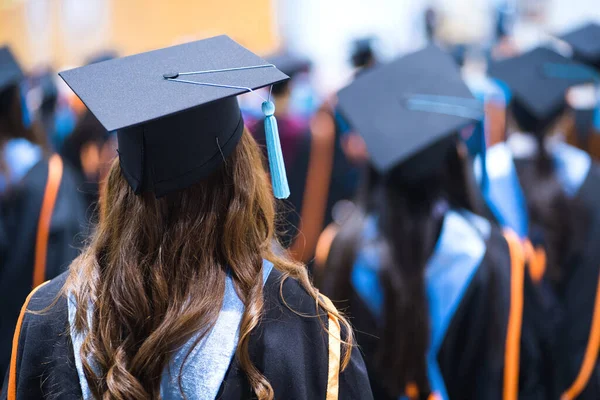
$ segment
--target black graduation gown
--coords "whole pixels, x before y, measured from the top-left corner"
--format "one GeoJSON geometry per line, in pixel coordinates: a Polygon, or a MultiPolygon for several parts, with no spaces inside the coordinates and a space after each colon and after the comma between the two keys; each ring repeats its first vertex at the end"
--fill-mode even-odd
{"type": "MultiPolygon", "coordinates": [[[[10,355],[11,343],[15,325],[22,305],[27,295],[32,290],[35,251],[37,230],[48,176],[49,164],[47,159],[43,159],[35,165],[21,181],[10,188],[0,200],[0,224],[3,232],[0,236],[0,319],[0,372],[4,377],[10,355]]],[[[85,207],[77,190],[76,177],[70,167],[64,163],[60,184],[52,214],[48,238],[45,271],[45,278],[50,279],[62,273],[79,253],[82,238],[80,233],[85,225],[85,207]]]]}
{"type": "MultiPolygon", "coordinates": [[[[316,319],[315,302],[302,288],[297,281],[290,278],[284,283],[282,294],[292,311],[284,304],[279,291],[282,274],[273,268],[264,287],[264,313],[260,323],[251,335],[249,349],[252,362],[265,376],[272,386],[277,399],[325,399],[328,386],[328,335],[323,327],[328,325],[324,311],[316,319]]],[[[18,400],[37,399],[81,399],[81,390],[75,365],[73,349],[69,333],[67,302],[64,297],[45,315],[25,314],[20,331],[16,363],[16,391],[18,400]]],[[[358,348],[354,347],[350,364],[339,376],[339,399],[373,399],[363,360],[358,348]]],[[[249,399],[254,398],[247,380],[234,357],[219,391],[218,399],[249,399]]],[[[31,298],[28,309],[39,310],[51,304],[67,278],[66,272],[39,289],[31,298]]],[[[0,399],[7,399],[8,389],[6,384],[0,399]]]]}
{"type": "MultiPolygon", "coordinates": [[[[555,352],[556,356],[555,364],[556,386],[561,393],[572,385],[581,370],[584,357],[590,336],[592,321],[600,276],[600,247],[597,242],[600,235],[600,167],[593,162],[590,169],[581,186],[573,198],[573,203],[586,209],[586,225],[579,228],[585,230],[583,237],[583,242],[576,252],[570,256],[568,264],[565,268],[566,274],[563,278],[559,288],[553,291],[559,304],[559,310],[555,318],[557,336],[555,352]]],[[[596,362],[584,389],[576,399],[600,399],[600,361],[596,358],[596,362]]],[[[528,159],[515,159],[516,171],[521,174],[524,169],[532,167],[533,160],[528,159]]]]}
{"type": "MultiPolygon", "coordinates": [[[[508,243],[499,228],[493,226],[486,242],[485,254],[451,321],[438,354],[437,360],[450,400],[487,399],[503,399],[504,375],[507,329],[510,311],[512,274],[508,243]]],[[[549,358],[547,343],[540,339],[534,316],[539,314],[540,303],[535,299],[533,284],[523,267],[523,285],[522,298],[532,298],[523,302],[520,343],[518,399],[554,399],[547,385],[546,364],[549,358]]],[[[374,366],[374,360],[378,347],[377,320],[359,294],[349,284],[346,300],[339,303],[349,307],[345,311],[349,316],[356,332],[357,341],[364,353],[374,398],[384,400],[397,400],[388,394],[381,384],[374,366]]],[[[331,257],[345,256],[335,251],[337,236],[332,245],[331,257]]],[[[326,282],[323,289],[326,295],[333,286],[326,282]]],[[[348,240],[340,235],[339,240],[348,240]]],[[[334,261],[332,265],[340,265],[334,261]]]]}

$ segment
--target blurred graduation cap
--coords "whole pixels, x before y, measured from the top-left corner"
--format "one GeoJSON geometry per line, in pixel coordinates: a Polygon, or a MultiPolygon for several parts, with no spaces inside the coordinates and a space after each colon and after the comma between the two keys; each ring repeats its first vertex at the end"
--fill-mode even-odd
{"type": "Polygon", "coordinates": [[[352,42],[351,59],[352,65],[356,68],[361,68],[366,66],[375,59],[375,53],[373,48],[375,40],[375,37],[365,37],[356,39],[352,42]]]}
{"type": "Polygon", "coordinates": [[[560,37],[564,41],[571,45],[574,54],[574,58],[578,61],[591,65],[600,70],[600,25],[596,23],[588,23],[560,37]]]}
{"type": "Polygon", "coordinates": [[[473,96],[461,77],[459,69],[451,57],[433,44],[422,50],[400,58],[388,64],[378,66],[360,76],[351,84],[338,93],[338,104],[340,111],[354,129],[364,138],[374,166],[381,173],[387,173],[401,165],[398,170],[403,179],[418,179],[438,168],[444,161],[449,147],[456,144],[456,133],[465,127],[483,119],[483,107],[473,96]]]}
{"type": "MultiPolygon", "coordinates": [[[[310,61],[306,58],[294,55],[287,52],[281,52],[267,57],[267,61],[274,65],[279,70],[290,77],[290,80],[301,73],[308,72],[311,65],[310,61]]],[[[272,92],[275,95],[281,94],[288,86],[290,81],[289,80],[273,85],[272,92]]]]}
{"type": "Polygon", "coordinates": [[[519,56],[497,62],[491,65],[488,71],[490,76],[504,83],[511,90],[513,113],[523,129],[529,130],[533,132],[541,132],[563,111],[566,104],[566,92],[570,87],[597,80],[596,73],[590,68],[567,58],[548,48],[539,47],[519,56]]]}
{"type": "Polygon", "coordinates": [[[105,50],[100,52],[96,53],[89,57],[86,61],[86,65],[102,62],[107,61],[114,59],[118,57],[118,53],[114,50],[105,50]]]}
{"type": "Polygon", "coordinates": [[[0,47],[0,92],[9,87],[19,83],[22,79],[24,75],[19,65],[11,51],[8,46],[3,46],[5,47],[0,47]]]}
{"type": "MultiPolygon", "coordinates": [[[[89,65],[61,72],[61,76],[108,131],[117,130],[120,162],[124,176],[136,194],[151,190],[157,197],[193,185],[212,173],[231,154],[241,137],[244,127],[236,96],[287,79],[286,75],[269,63],[224,35],[207,39],[89,65]]],[[[286,197],[287,184],[271,102],[266,100],[263,106],[267,136],[271,138],[271,145],[268,149],[275,197],[286,197]]]]}

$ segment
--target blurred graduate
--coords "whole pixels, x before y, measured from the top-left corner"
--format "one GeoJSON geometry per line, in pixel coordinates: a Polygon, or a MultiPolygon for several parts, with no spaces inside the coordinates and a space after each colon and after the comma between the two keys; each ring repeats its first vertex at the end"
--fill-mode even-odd
{"type": "Polygon", "coordinates": [[[11,340],[22,303],[31,289],[63,272],[77,255],[81,246],[79,234],[85,225],[84,206],[76,188],[74,173],[57,154],[48,154],[36,140],[31,128],[27,126],[27,111],[20,93],[20,83],[23,77],[22,71],[9,49],[0,47],[0,305],[0,375],[4,376],[9,361],[11,340]]]}
{"type": "Polygon", "coordinates": [[[356,209],[333,239],[321,277],[321,290],[347,311],[356,329],[358,345],[363,349],[375,399],[426,399],[489,399],[548,398],[542,377],[543,363],[535,332],[528,324],[530,310],[523,298],[531,283],[525,272],[524,250],[515,234],[504,234],[495,223],[484,218],[487,211],[471,168],[471,162],[461,136],[481,121],[483,109],[464,83],[451,56],[433,45],[365,73],[338,94],[340,110],[355,130],[364,138],[371,158],[358,196],[356,209]]]}
{"type": "MultiPolygon", "coordinates": [[[[574,112],[572,128],[566,134],[568,143],[576,146],[588,152],[596,160],[600,159],[600,92],[597,81],[595,84],[588,88],[585,96],[594,100],[580,103],[577,98],[572,98],[573,96],[578,97],[577,93],[567,97],[568,103],[575,102],[572,106],[574,112]]],[[[573,59],[590,67],[600,74],[600,24],[591,22],[574,29],[559,37],[564,41],[570,45],[573,59]]]]}
{"type": "MultiPolygon", "coordinates": [[[[330,226],[344,219],[348,211],[349,200],[354,198],[360,180],[360,171],[368,156],[363,138],[351,129],[350,125],[337,108],[337,99],[334,95],[329,101],[324,103],[316,113],[311,126],[314,135],[318,136],[323,144],[324,154],[328,156],[326,160],[331,166],[327,171],[327,191],[325,197],[325,210],[321,230],[329,231],[330,226]]],[[[350,61],[354,71],[354,77],[360,76],[364,72],[377,65],[377,58],[374,46],[375,38],[371,37],[356,38],[351,44],[350,61]]],[[[318,258],[317,242],[315,241],[311,252],[318,258]]]]}
{"type": "Polygon", "coordinates": [[[589,97],[589,85],[598,80],[595,72],[584,65],[568,59],[549,48],[539,47],[519,56],[493,64],[488,72],[510,89],[511,99],[508,111],[507,142],[495,145],[487,153],[486,167],[489,183],[483,193],[500,223],[511,228],[523,239],[530,243],[529,250],[544,259],[543,268],[534,268],[529,272],[546,297],[547,315],[546,325],[553,335],[553,395],[564,399],[600,397],[600,371],[597,358],[600,339],[600,266],[598,262],[600,255],[597,240],[600,227],[600,171],[588,154],[563,142],[563,133],[573,122],[573,109],[568,106],[567,99],[570,94],[578,97],[572,102],[579,103],[589,97]]]}

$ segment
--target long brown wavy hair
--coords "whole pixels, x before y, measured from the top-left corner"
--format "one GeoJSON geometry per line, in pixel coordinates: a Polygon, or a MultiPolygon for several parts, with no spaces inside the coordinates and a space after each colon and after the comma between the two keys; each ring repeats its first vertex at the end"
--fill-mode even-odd
{"type": "Polygon", "coordinates": [[[262,259],[270,260],[283,274],[284,280],[289,277],[296,279],[315,300],[316,306],[338,317],[349,336],[345,338],[343,368],[349,363],[352,332],[346,320],[324,302],[309,280],[305,266],[273,252],[275,205],[259,149],[249,133],[245,131],[237,147],[221,168],[200,183],[158,199],[151,192],[136,196],[123,177],[118,160],[114,161],[101,197],[99,225],[88,247],[73,264],[64,291],[73,294],[78,306],[75,318],[75,329],[85,334],[80,356],[87,381],[94,397],[108,399],[144,399],[160,397],[160,377],[174,352],[199,331],[198,341],[207,334],[214,325],[223,301],[226,274],[230,273],[239,296],[245,305],[236,355],[258,399],[273,399],[274,393],[268,381],[251,362],[248,350],[250,335],[260,321],[263,305],[262,259]],[[92,322],[90,331],[87,324],[88,312],[92,322]]]}

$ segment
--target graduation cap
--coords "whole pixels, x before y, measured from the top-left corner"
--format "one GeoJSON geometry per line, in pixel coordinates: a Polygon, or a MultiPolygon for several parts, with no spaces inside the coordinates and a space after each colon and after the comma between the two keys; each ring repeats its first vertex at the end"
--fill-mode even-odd
{"type": "Polygon", "coordinates": [[[566,92],[570,87],[584,83],[592,82],[597,79],[594,71],[590,68],[567,58],[548,48],[539,47],[521,55],[501,61],[491,65],[488,72],[490,76],[504,83],[511,91],[513,102],[512,108],[516,118],[527,125],[522,128],[541,132],[553,119],[563,111],[566,104],[566,92]]]}
{"type": "MultiPolygon", "coordinates": [[[[243,132],[243,122],[236,96],[287,79],[286,75],[269,63],[223,35],[207,39],[89,65],[60,73],[60,75],[107,130],[117,132],[121,168],[126,179],[136,194],[151,190],[158,197],[195,184],[213,172],[232,153],[243,132]]],[[[272,102],[265,100],[262,108],[266,116],[265,125],[274,195],[281,199],[289,195],[272,102]]]]}
{"type": "Polygon", "coordinates": [[[19,65],[14,56],[7,45],[3,47],[0,47],[0,92],[20,82],[24,75],[19,65]]]}
{"type": "Polygon", "coordinates": [[[422,50],[397,59],[389,64],[378,66],[361,75],[351,84],[338,93],[339,110],[354,129],[364,138],[374,166],[381,173],[386,173],[398,166],[404,179],[418,179],[436,169],[444,161],[448,146],[455,145],[456,134],[460,129],[483,119],[483,107],[474,97],[463,81],[458,67],[450,56],[433,44],[422,50]]]}
{"type": "Polygon", "coordinates": [[[589,23],[560,37],[564,41],[571,45],[574,53],[574,58],[578,61],[588,64],[593,65],[596,69],[600,69],[600,25],[596,23],[589,23]]]}

